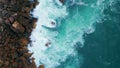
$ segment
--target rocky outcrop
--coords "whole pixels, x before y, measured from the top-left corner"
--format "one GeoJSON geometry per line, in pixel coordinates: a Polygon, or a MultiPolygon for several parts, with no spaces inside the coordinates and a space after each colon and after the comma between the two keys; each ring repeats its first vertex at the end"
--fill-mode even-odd
{"type": "Polygon", "coordinates": [[[27,0],[0,0],[0,68],[36,68],[36,66],[34,62],[34,58],[30,58],[32,54],[33,53],[29,53],[27,47],[28,43],[30,43],[30,41],[29,37],[33,28],[35,28],[35,23],[37,19],[32,17],[32,14],[31,16],[30,11],[32,11],[38,3],[37,0],[31,0],[33,1],[27,0]]]}

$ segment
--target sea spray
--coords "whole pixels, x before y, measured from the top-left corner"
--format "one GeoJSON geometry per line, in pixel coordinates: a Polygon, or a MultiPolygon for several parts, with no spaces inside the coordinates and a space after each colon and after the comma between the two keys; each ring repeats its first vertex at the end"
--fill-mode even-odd
{"type": "Polygon", "coordinates": [[[44,64],[45,66],[45,68],[54,68],[62,66],[62,64],[62,63],[67,62],[65,63],[67,64],[63,66],[65,68],[79,68],[80,64],[78,64],[83,62],[83,57],[79,54],[76,51],[74,45],[78,42],[82,43],[81,44],[81,47],[83,47],[84,43],[83,35],[86,31],[86,33],[90,33],[94,31],[94,26],[93,28],[95,22],[99,21],[100,18],[102,18],[102,12],[104,5],[104,0],[101,1],[97,0],[92,0],[92,2],[86,0],[80,1],[82,0],[72,0],[68,1],[66,0],[63,4],[57,0],[39,0],[40,4],[34,10],[33,15],[38,18],[37,25],[35,29],[33,31],[30,38],[31,38],[33,47],[28,47],[30,51],[30,52],[34,52],[33,57],[35,57],[35,61],[37,66],[44,64]],[[73,60],[72,62],[68,63],[67,60],[73,60]],[[48,44],[49,43],[51,44],[48,44]],[[74,59],[71,59],[72,58],[74,59]]]}

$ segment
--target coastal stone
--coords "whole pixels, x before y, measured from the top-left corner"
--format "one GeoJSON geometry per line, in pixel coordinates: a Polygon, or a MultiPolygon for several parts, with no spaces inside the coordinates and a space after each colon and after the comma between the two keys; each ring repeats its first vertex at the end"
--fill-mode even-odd
{"type": "Polygon", "coordinates": [[[31,9],[32,8],[26,7],[25,8],[25,12],[29,13],[31,9]]]}
{"type": "Polygon", "coordinates": [[[33,2],[32,2],[29,0],[0,0],[0,68],[37,68],[35,63],[33,59],[30,58],[32,54],[33,53],[29,53],[29,51],[27,47],[27,43],[28,44],[30,39],[29,38],[30,35],[33,28],[34,19],[30,13],[31,9],[35,8],[35,5],[34,7],[30,7],[37,2],[34,1],[38,1],[36,0],[32,0],[33,2]],[[24,8],[25,12],[22,12],[22,8],[24,8]],[[29,61],[33,60],[32,61],[32,62],[29,61]]]}
{"type": "Polygon", "coordinates": [[[7,11],[5,10],[2,11],[2,16],[5,16],[7,13],[7,11]]]}
{"type": "Polygon", "coordinates": [[[13,29],[15,31],[18,31],[22,33],[26,30],[25,29],[18,21],[15,21],[12,25],[12,27],[16,29],[15,30],[13,29]]]}
{"type": "Polygon", "coordinates": [[[51,22],[52,25],[55,25],[55,22],[51,22]]]}
{"type": "Polygon", "coordinates": [[[40,65],[39,68],[45,68],[44,65],[40,65]]]}
{"type": "Polygon", "coordinates": [[[9,65],[9,62],[7,61],[6,60],[5,65],[9,65]]]}
{"type": "Polygon", "coordinates": [[[0,24],[4,23],[3,22],[3,19],[1,17],[0,19],[0,24]]]}
{"type": "Polygon", "coordinates": [[[34,28],[36,28],[36,24],[37,26],[36,22],[34,22],[33,27],[34,28]]]}
{"type": "Polygon", "coordinates": [[[16,51],[22,52],[20,53],[24,53],[28,52],[27,48],[20,48],[16,51]]]}
{"type": "Polygon", "coordinates": [[[14,18],[13,17],[9,17],[10,24],[11,23],[15,22],[14,21],[14,18]]]}
{"type": "Polygon", "coordinates": [[[18,15],[19,14],[15,13],[12,15],[13,17],[18,15]]]}
{"type": "Polygon", "coordinates": [[[1,7],[0,9],[0,13],[2,11],[1,7]]]}
{"type": "Polygon", "coordinates": [[[44,45],[47,46],[48,46],[52,43],[50,42],[48,42],[44,45]]]}
{"type": "Polygon", "coordinates": [[[5,22],[5,24],[10,25],[11,25],[9,19],[6,19],[5,22]]]}
{"type": "Polygon", "coordinates": [[[32,56],[33,53],[24,53],[24,55],[23,56],[27,58],[32,56]]]}
{"type": "Polygon", "coordinates": [[[18,67],[18,63],[16,62],[12,62],[13,67],[17,68],[18,67]]]}
{"type": "Polygon", "coordinates": [[[62,3],[64,3],[64,0],[58,0],[62,3]]]}
{"type": "Polygon", "coordinates": [[[23,45],[27,45],[28,43],[28,39],[27,38],[23,38],[20,40],[20,44],[23,45]]]}

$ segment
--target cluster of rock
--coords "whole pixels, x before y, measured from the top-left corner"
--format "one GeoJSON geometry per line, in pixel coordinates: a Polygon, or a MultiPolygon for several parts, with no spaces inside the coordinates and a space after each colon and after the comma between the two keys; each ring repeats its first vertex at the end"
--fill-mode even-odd
{"type": "Polygon", "coordinates": [[[29,37],[31,33],[32,29],[36,26],[34,26],[37,20],[35,17],[34,19],[30,13],[33,9],[38,4],[37,0],[30,0],[32,1],[28,0],[0,0],[0,68],[36,68],[36,66],[34,62],[34,58],[31,58],[32,53],[29,53],[29,50],[27,48],[28,43],[30,43],[30,41],[29,37]]]}

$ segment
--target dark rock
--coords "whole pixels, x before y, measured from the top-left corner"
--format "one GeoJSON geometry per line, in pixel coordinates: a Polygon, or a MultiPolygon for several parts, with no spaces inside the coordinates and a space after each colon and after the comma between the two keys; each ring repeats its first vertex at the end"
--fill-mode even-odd
{"type": "Polygon", "coordinates": [[[10,24],[11,23],[15,22],[14,21],[14,18],[13,17],[9,17],[10,24]]]}
{"type": "Polygon", "coordinates": [[[58,0],[62,3],[64,3],[64,0],[58,0]]]}
{"type": "Polygon", "coordinates": [[[3,19],[1,17],[0,20],[0,24],[3,23],[3,19]]]}

